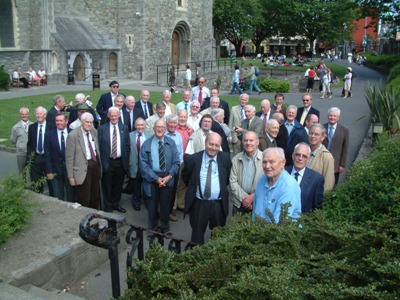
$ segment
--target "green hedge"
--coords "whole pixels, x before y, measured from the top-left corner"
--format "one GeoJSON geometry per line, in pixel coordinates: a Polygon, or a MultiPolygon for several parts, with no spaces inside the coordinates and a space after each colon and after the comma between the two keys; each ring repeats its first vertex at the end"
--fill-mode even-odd
{"type": "Polygon", "coordinates": [[[0,90],[9,90],[10,86],[10,75],[3,70],[4,66],[0,66],[0,90]]]}
{"type": "Polygon", "coordinates": [[[366,56],[367,58],[367,64],[372,64],[379,67],[385,67],[389,69],[396,65],[400,63],[400,56],[398,55],[393,55],[381,54],[377,55],[369,53],[361,53],[361,54],[366,56]]]}
{"type": "Polygon", "coordinates": [[[286,93],[290,91],[290,83],[286,81],[268,78],[266,78],[259,82],[258,85],[263,92],[271,93],[278,93],[276,92],[286,93]]]}
{"type": "Polygon", "coordinates": [[[387,78],[386,83],[388,84],[397,77],[400,77],[400,63],[391,68],[390,72],[387,78]]]}

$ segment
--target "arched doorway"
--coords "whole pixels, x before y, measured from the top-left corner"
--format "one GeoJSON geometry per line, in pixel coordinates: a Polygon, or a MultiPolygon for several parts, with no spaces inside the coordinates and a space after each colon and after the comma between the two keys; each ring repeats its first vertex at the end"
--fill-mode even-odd
{"type": "Polygon", "coordinates": [[[79,55],[77,55],[74,61],[73,68],[75,75],[75,79],[78,81],[84,81],[85,79],[85,63],[83,58],[79,55]]]}
{"type": "Polygon", "coordinates": [[[189,60],[190,54],[190,30],[188,25],[185,21],[180,21],[176,25],[172,34],[171,49],[171,60],[172,64],[176,64],[179,62],[185,62],[189,60]]]}
{"type": "Polygon", "coordinates": [[[113,52],[109,54],[109,76],[117,76],[117,54],[113,52]]]}

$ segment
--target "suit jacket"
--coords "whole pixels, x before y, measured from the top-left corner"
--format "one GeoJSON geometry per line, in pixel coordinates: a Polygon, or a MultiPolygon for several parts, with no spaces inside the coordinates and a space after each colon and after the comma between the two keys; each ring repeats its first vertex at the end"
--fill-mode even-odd
{"type": "Polygon", "coordinates": [[[270,139],[264,132],[259,139],[259,147],[258,145],[259,150],[263,151],[268,148],[274,147],[278,147],[276,142],[275,139],[273,139],[272,143],[270,139]]]}
{"type": "MultiPolygon", "coordinates": [[[[296,119],[299,123],[300,122],[303,112],[305,108],[303,107],[299,108],[298,107],[296,119]]],[[[307,114],[307,115],[309,114],[313,114],[319,117],[319,110],[316,109],[312,106],[311,106],[307,114]]]]}
{"type": "Polygon", "coordinates": [[[259,138],[261,136],[262,132],[262,127],[263,123],[261,119],[259,117],[255,116],[254,116],[250,124],[248,119],[245,119],[241,121],[241,128],[243,128],[243,131],[240,133],[238,133],[238,138],[241,139],[242,139],[243,135],[248,131],[253,131],[258,134],[259,138]]]}
{"type": "MultiPolygon", "coordinates": [[[[84,181],[86,176],[88,165],[88,161],[86,155],[86,150],[84,138],[86,138],[81,127],[72,130],[68,136],[66,150],[66,166],[67,170],[68,178],[74,178],[77,185],[81,185],[84,181]]],[[[102,172],[101,163],[101,158],[99,150],[99,145],[97,136],[97,132],[93,127],[90,132],[94,141],[95,147],[96,157],[100,167],[100,173],[102,172]]]]}
{"type": "Polygon", "coordinates": [[[286,151],[287,145],[288,136],[288,132],[285,126],[284,125],[280,125],[279,131],[277,136],[275,140],[276,140],[277,146],[278,147],[280,147],[286,151]]]}
{"type": "Polygon", "coordinates": [[[223,152],[225,152],[229,153],[230,151],[229,146],[225,132],[222,127],[217,121],[213,120],[212,123],[211,131],[218,133],[221,136],[222,140],[221,147],[223,152]]]}
{"type": "MultiPolygon", "coordinates": [[[[107,116],[108,112],[108,110],[113,104],[111,94],[111,92],[107,92],[109,93],[102,94],[99,100],[97,106],[96,104],[96,109],[101,118],[101,122],[99,123],[103,124],[107,123],[109,120],[107,116]]],[[[125,95],[121,93],[118,94],[125,96],[125,95]]]]}
{"type": "MultiPolygon", "coordinates": [[[[190,155],[185,158],[184,167],[182,171],[181,177],[187,187],[185,198],[185,214],[189,211],[193,202],[196,197],[196,191],[200,184],[200,173],[204,150],[191,155],[190,155]]],[[[219,151],[217,155],[218,170],[219,174],[220,195],[222,200],[223,208],[226,217],[228,216],[229,210],[229,193],[228,191],[229,177],[231,169],[231,162],[229,153],[219,151]]]]}
{"type": "MultiPolygon", "coordinates": [[[[338,171],[339,166],[346,167],[347,158],[349,143],[349,130],[344,126],[338,123],[337,124],[336,129],[334,134],[332,138],[330,151],[335,160],[334,164],[334,168],[335,172],[339,172],[338,171]]],[[[325,147],[327,147],[329,141],[327,136],[323,142],[325,147]]],[[[326,123],[323,125],[326,129],[328,135],[328,123],[326,123]]]]}
{"type": "MultiPolygon", "coordinates": [[[[235,127],[240,127],[241,125],[240,104],[235,106],[233,106],[229,120],[229,127],[231,130],[235,127]]],[[[233,130],[231,134],[232,138],[232,142],[235,143],[238,141],[237,133],[234,131],[233,130]]]]}
{"type": "MultiPolygon", "coordinates": [[[[269,119],[271,119],[273,114],[277,112],[271,108],[270,111],[269,115],[269,119]]],[[[257,113],[256,111],[256,116],[261,118],[262,112],[263,111],[258,111],[257,113]]]]}
{"type": "MultiPolygon", "coordinates": [[[[24,123],[21,121],[17,122],[12,128],[10,139],[11,143],[16,146],[16,152],[17,156],[26,156],[27,150],[28,134],[25,129],[24,123]]],[[[29,127],[28,125],[28,129],[31,124],[34,124],[30,121],[28,121],[29,127]]]]}
{"type": "MultiPolygon", "coordinates": [[[[69,125],[78,119],[78,111],[77,109],[78,105],[75,105],[72,109],[69,114],[68,125],[69,128],[69,125]]],[[[99,122],[96,114],[93,108],[90,108],[89,111],[89,113],[91,113],[93,117],[93,125],[97,130],[99,123],[99,122]]]]}
{"type": "MultiPolygon", "coordinates": [[[[221,98],[219,108],[222,108],[224,111],[224,123],[227,124],[229,123],[230,115],[229,104],[223,100],[221,98]]],[[[200,109],[201,111],[206,109],[210,107],[210,97],[206,97],[203,102],[200,109]]]]}
{"type": "MultiPolygon", "coordinates": [[[[307,167],[306,167],[300,184],[301,194],[301,209],[302,213],[306,213],[322,207],[324,190],[324,177],[318,173],[307,167]]],[[[286,166],[285,169],[290,175],[293,169],[293,166],[286,166]]]]}
{"type": "MultiPolygon", "coordinates": [[[[308,136],[307,133],[302,125],[296,120],[294,120],[294,127],[290,134],[288,134],[288,138],[287,145],[285,153],[285,156],[287,165],[292,165],[293,163],[292,154],[294,150],[294,148],[298,143],[303,142],[308,144],[309,142],[308,136]]],[[[285,127],[283,128],[287,131],[285,127]]]]}
{"type": "Polygon", "coordinates": [[[335,185],[334,166],[334,159],[330,152],[324,147],[326,146],[322,146],[322,148],[314,158],[308,166],[311,169],[317,172],[323,176],[324,178],[324,192],[331,190],[334,186],[335,185]]]}
{"type": "MultiPolygon", "coordinates": [[[[57,129],[53,129],[45,132],[45,138],[44,149],[45,157],[45,162],[46,174],[51,173],[55,173],[59,175],[63,174],[64,172],[63,168],[65,164],[65,153],[62,153],[58,138],[58,134],[57,129]]],[[[64,128],[68,133],[72,131],[68,128],[64,128]]],[[[67,140],[67,136],[65,136],[65,140],[67,140]]]]}
{"type": "MultiPolygon", "coordinates": [[[[159,176],[153,171],[153,166],[151,150],[151,144],[153,139],[155,139],[155,136],[152,136],[144,142],[141,148],[140,153],[140,158],[139,162],[141,175],[143,179],[142,185],[144,193],[147,197],[151,197],[151,184],[156,181],[157,181],[159,176]]],[[[175,175],[179,172],[180,162],[179,154],[175,142],[170,138],[164,135],[164,144],[166,167],[166,173],[169,173],[173,178],[168,182],[167,187],[173,187],[174,183],[174,179],[175,175]]]]}
{"type": "MultiPolygon", "coordinates": [[[[137,152],[136,135],[136,131],[132,131],[134,132],[129,133],[130,144],[129,163],[128,176],[131,178],[136,178],[138,172],[139,162],[139,153],[137,152]]],[[[145,131],[143,133],[145,140],[149,139],[153,134],[149,132],[145,131]]]]}
{"type": "MultiPolygon", "coordinates": [[[[32,154],[32,153],[36,153],[37,149],[37,143],[38,141],[37,137],[38,125],[39,127],[38,122],[36,122],[28,126],[28,134],[27,151],[26,156],[27,154],[27,161],[28,163],[32,154]]],[[[46,126],[44,126],[43,130],[45,130],[43,137],[44,137],[43,142],[43,150],[44,148],[45,138],[45,134],[47,131],[47,123],[46,121],[46,126]]]]}
{"type": "Polygon", "coordinates": [[[57,109],[53,106],[52,106],[47,113],[46,120],[46,130],[49,130],[56,129],[55,118],[58,113],[59,113],[57,109]]]}
{"type": "MultiPolygon", "coordinates": [[[[100,150],[103,172],[108,172],[110,167],[112,138],[110,135],[110,129],[111,123],[107,123],[100,126],[98,130],[99,150],[100,150]]],[[[122,164],[126,173],[128,172],[129,160],[130,145],[128,127],[124,125],[119,123],[118,128],[120,136],[120,140],[121,156],[122,164]]]]}
{"type": "MultiPolygon", "coordinates": [[[[169,104],[170,110],[171,108],[171,114],[177,114],[177,110],[176,105],[170,102],[169,104]]],[[[154,105],[153,108],[153,113],[156,113],[156,105],[154,105]]],[[[163,102],[166,106],[167,108],[168,106],[164,101],[163,100],[163,102]]],[[[166,111],[165,116],[167,116],[168,115],[166,111]]]]}
{"type": "MultiPolygon", "coordinates": [[[[150,115],[148,117],[152,116],[154,114],[153,109],[153,104],[149,101],[148,100],[147,105],[148,111],[150,115]]],[[[139,100],[137,103],[136,101],[135,108],[137,108],[137,109],[142,111],[143,116],[146,116],[145,115],[142,105],[142,100],[139,100]]],[[[143,118],[146,119],[145,117],[143,118]]]]}
{"type": "Polygon", "coordinates": [[[122,123],[128,127],[128,131],[131,132],[135,130],[134,124],[135,124],[136,119],[140,118],[138,117],[145,119],[145,117],[143,111],[135,106],[133,110],[133,120],[131,123],[130,119],[130,115],[126,108],[125,104],[122,109],[123,118],[124,122],[122,123]],[[132,122],[132,127],[131,125],[132,122]]]}

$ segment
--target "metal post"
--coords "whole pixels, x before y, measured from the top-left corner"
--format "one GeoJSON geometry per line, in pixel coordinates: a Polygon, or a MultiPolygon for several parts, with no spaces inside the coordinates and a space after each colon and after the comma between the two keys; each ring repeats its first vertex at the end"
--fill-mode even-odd
{"type": "MultiPolygon", "coordinates": [[[[116,298],[120,297],[120,280],[119,271],[118,250],[118,245],[120,241],[119,238],[115,238],[112,242],[112,244],[109,250],[109,257],[110,261],[111,275],[112,293],[114,298],[116,298]]],[[[108,226],[114,233],[115,231],[115,237],[117,237],[117,222],[113,220],[108,220],[108,226]]]]}

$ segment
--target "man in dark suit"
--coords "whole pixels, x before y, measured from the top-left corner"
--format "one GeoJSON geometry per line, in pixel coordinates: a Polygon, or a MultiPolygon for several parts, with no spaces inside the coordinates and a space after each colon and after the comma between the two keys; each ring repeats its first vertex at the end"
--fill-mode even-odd
{"type": "Polygon", "coordinates": [[[127,96],[125,99],[125,103],[122,109],[123,119],[123,124],[127,126],[130,133],[131,132],[135,130],[134,124],[135,125],[136,118],[145,118],[142,110],[136,107],[135,104],[135,98],[132,96],[127,96]]]}
{"type": "Polygon", "coordinates": [[[307,133],[304,128],[296,119],[297,107],[293,105],[289,105],[286,111],[286,119],[284,125],[287,129],[288,135],[287,145],[285,151],[286,165],[293,165],[292,155],[295,146],[301,142],[308,143],[308,137],[307,133]]]}
{"type": "Polygon", "coordinates": [[[325,146],[331,153],[334,159],[335,180],[335,184],[338,184],[339,175],[345,171],[346,166],[349,143],[349,130],[344,126],[338,123],[340,116],[341,111],[338,107],[333,107],[328,110],[328,123],[323,125],[328,133],[327,138],[322,142],[325,146]]]}
{"type": "Polygon", "coordinates": [[[169,232],[169,217],[170,213],[172,188],[174,184],[174,178],[179,171],[180,160],[178,151],[174,141],[165,135],[166,129],[166,122],[162,119],[156,120],[153,127],[154,135],[145,141],[142,146],[140,152],[140,157],[139,161],[141,174],[143,179],[142,185],[144,194],[147,199],[148,215],[148,225],[151,230],[159,231],[163,233],[169,232]]]}
{"type": "Polygon", "coordinates": [[[126,210],[120,206],[120,201],[125,174],[128,174],[129,160],[129,154],[130,150],[129,143],[129,134],[127,126],[124,125],[119,122],[120,113],[118,107],[110,107],[108,113],[109,123],[101,125],[98,130],[98,135],[102,166],[103,175],[102,176],[102,186],[104,207],[104,211],[108,212],[112,212],[113,209],[125,214],[126,210]]]}
{"type": "Polygon", "coordinates": [[[74,202],[74,194],[67,175],[65,161],[65,151],[68,134],[71,130],[67,128],[68,120],[67,115],[60,113],[55,118],[55,120],[57,129],[47,130],[45,136],[44,149],[45,149],[44,153],[46,169],[47,179],[51,181],[53,188],[54,196],[61,200],[65,200],[69,202],[74,202]]]}
{"type": "Polygon", "coordinates": [[[47,130],[56,129],[56,125],[55,120],[56,115],[65,110],[65,98],[61,95],[56,95],[53,100],[53,105],[48,112],[46,118],[46,128],[47,130]]]}
{"type": "Polygon", "coordinates": [[[141,98],[135,106],[137,109],[142,110],[143,115],[145,120],[151,116],[153,115],[153,105],[149,100],[150,96],[150,92],[147,90],[142,90],[141,94],[141,98]]]}
{"type": "Polygon", "coordinates": [[[93,116],[88,112],[81,115],[81,121],[82,125],[73,130],[68,136],[66,151],[66,164],[67,172],[70,184],[75,188],[76,196],[78,201],[82,206],[99,209],[100,199],[100,195],[99,190],[101,174],[101,160],[97,135],[97,131],[93,127],[93,116]]]}
{"type": "Polygon", "coordinates": [[[313,107],[312,106],[312,95],[308,93],[304,93],[302,99],[303,103],[303,107],[299,108],[297,112],[296,120],[303,126],[305,121],[305,119],[307,116],[307,114],[311,114],[309,113],[316,115],[319,119],[319,110],[318,110],[313,107]]]}
{"type": "Polygon", "coordinates": [[[324,190],[324,177],[320,174],[318,172],[314,171],[307,167],[308,162],[311,154],[311,150],[309,146],[305,143],[301,143],[295,146],[292,158],[295,165],[286,167],[286,171],[293,176],[300,186],[301,192],[301,209],[302,213],[306,213],[322,207],[324,190]]]}
{"type": "Polygon", "coordinates": [[[101,118],[101,124],[106,124],[109,120],[107,116],[108,114],[108,109],[113,106],[115,106],[114,99],[115,101],[115,97],[119,94],[123,95],[125,99],[125,95],[121,93],[119,93],[119,83],[115,80],[110,82],[109,87],[110,85],[110,92],[108,93],[102,94],[96,106],[96,109],[101,118]]]}
{"type": "MultiPolygon", "coordinates": [[[[277,113],[274,113],[272,118],[278,121],[279,125],[279,131],[277,136],[275,139],[277,144],[277,148],[278,147],[282,148],[286,153],[287,142],[288,138],[288,132],[284,124],[285,122],[285,115],[279,112],[275,112],[277,113]]],[[[286,113],[286,108],[285,111],[286,113]]]]}
{"type": "Polygon", "coordinates": [[[187,188],[185,199],[185,213],[189,213],[190,217],[190,224],[192,229],[191,242],[198,244],[204,244],[204,235],[208,224],[211,229],[220,226],[225,226],[229,210],[229,197],[228,188],[231,163],[230,154],[219,151],[221,144],[221,137],[216,133],[210,133],[207,137],[205,143],[206,143],[205,150],[196,153],[186,157],[182,173],[182,177],[187,188]]]}
{"type": "Polygon", "coordinates": [[[222,138],[222,142],[221,147],[223,152],[225,152],[229,153],[230,151],[226,133],[225,132],[221,125],[221,123],[217,120],[216,116],[217,108],[216,110],[211,111],[212,121],[211,131],[218,133],[221,137],[222,138]]]}
{"type": "Polygon", "coordinates": [[[149,139],[152,135],[152,133],[145,131],[145,121],[142,117],[135,120],[135,130],[129,134],[130,142],[129,166],[128,173],[130,180],[126,187],[126,193],[132,194],[131,202],[134,210],[139,211],[141,207],[142,193],[142,177],[140,172],[140,168],[139,159],[140,150],[145,140],[149,139]]]}
{"type": "MultiPolygon", "coordinates": [[[[47,111],[44,107],[40,106],[35,109],[36,122],[28,126],[28,131],[27,154],[26,162],[30,165],[30,178],[32,183],[36,184],[44,177],[46,177],[45,162],[44,153],[45,133],[47,130],[46,123],[46,117],[47,111]]],[[[54,196],[51,183],[48,179],[47,182],[50,196],[54,196]]],[[[40,185],[34,187],[39,193],[43,193],[43,183],[38,184],[40,185]]]]}
{"type": "Polygon", "coordinates": [[[216,88],[212,88],[210,92],[211,96],[205,98],[200,108],[200,112],[201,111],[210,107],[210,99],[215,96],[216,97],[218,97],[220,101],[219,105],[220,106],[218,107],[223,109],[225,114],[224,119],[224,123],[227,124],[229,123],[230,113],[229,107],[228,103],[223,100],[220,98],[219,97],[219,92],[218,88],[214,87],[216,88]]]}

